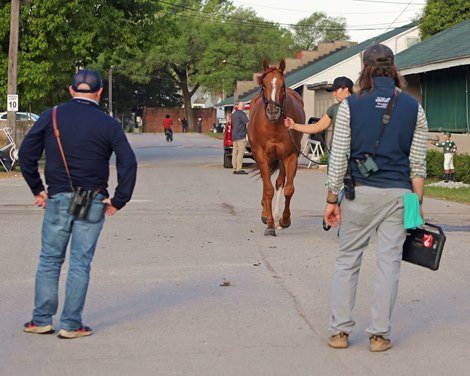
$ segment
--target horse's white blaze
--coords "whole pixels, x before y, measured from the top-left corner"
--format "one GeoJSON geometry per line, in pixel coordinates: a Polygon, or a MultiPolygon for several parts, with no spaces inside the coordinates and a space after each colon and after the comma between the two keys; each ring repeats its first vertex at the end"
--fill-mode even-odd
{"type": "Polygon", "coordinates": [[[276,92],[277,88],[276,83],[277,79],[278,78],[274,77],[271,82],[272,89],[271,96],[271,100],[274,102],[276,102],[276,92]]]}

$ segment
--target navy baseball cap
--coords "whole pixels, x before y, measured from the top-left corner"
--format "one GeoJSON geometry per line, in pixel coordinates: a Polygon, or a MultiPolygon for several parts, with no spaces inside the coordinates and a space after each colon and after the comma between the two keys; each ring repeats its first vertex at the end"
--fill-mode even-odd
{"type": "Polygon", "coordinates": [[[102,86],[102,80],[100,75],[97,71],[84,69],[85,70],[79,70],[74,76],[72,82],[72,89],[77,92],[84,93],[94,93],[98,91],[102,86]],[[82,84],[87,84],[90,88],[89,90],[77,88],[82,84]]]}
{"type": "Polygon", "coordinates": [[[375,44],[370,46],[364,51],[363,58],[363,64],[370,66],[386,66],[394,64],[394,55],[392,50],[388,47],[382,44],[375,44]]]}
{"type": "Polygon", "coordinates": [[[348,78],[344,76],[342,76],[334,79],[334,81],[332,85],[326,88],[327,92],[331,92],[335,91],[340,88],[348,88],[350,92],[352,92],[354,83],[353,82],[353,81],[348,78]]]}

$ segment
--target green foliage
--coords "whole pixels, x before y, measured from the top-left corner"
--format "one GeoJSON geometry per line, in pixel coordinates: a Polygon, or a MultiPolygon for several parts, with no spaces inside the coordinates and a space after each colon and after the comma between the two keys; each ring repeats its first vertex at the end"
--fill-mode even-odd
{"type": "Polygon", "coordinates": [[[161,2],[165,8],[158,16],[158,20],[168,26],[164,41],[151,46],[143,53],[142,66],[148,75],[156,75],[170,81],[181,91],[190,127],[194,124],[191,111],[191,98],[200,86],[214,94],[224,94],[229,97],[234,91],[236,80],[252,79],[252,72],[259,71],[264,57],[279,59],[289,53],[290,34],[275,24],[262,20],[252,10],[236,9],[227,0],[185,0],[187,1],[161,2]]]}
{"type": "Polygon", "coordinates": [[[346,21],[344,17],[328,17],[324,12],[315,12],[310,16],[301,20],[293,27],[294,31],[294,35],[293,37],[295,45],[298,50],[312,50],[321,42],[333,42],[339,40],[349,40],[349,37],[346,32],[346,21]]]}
{"type": "MultiPolygon", "coordinates": [[[[426,159],[427,167],[427,178],[442,180],[444,175],[443,164],[444,158],[443,153],[436,150],[428,150],[426,159]]],[[[454,154],[454,164],[456,176],[456,180],[470,185],[470,155],[466,153],[464,154],[454,154]]]]}
{"type": "Polygon", "coordinates": [[[426,158],[427,176],[429,178],[436,178],[440,180],[442,179],[444,173],[443,170],[443,153],[436,150],[428,150],[426,158]]]}
{"type": "MultiPolygon", "coordinates": [[[[103,103],[107,98],[107,80],[109,68],[113,67],[113,86],[114,112],[156,105],[179,105],[182,101],[181,94],[186,108],[191,109],[191,97],[200,86],[215,94],[233,95],[237,80],[252,80],[252,72],[260,71],[262,60],[266,57],[274,64],[284,57],[293,56],[294,52],[292,35],[290,31],[261,18],[251,9],[235,8],[229,0],[69,0],[33,0],[21,6],[20,14],[17,86],[21,110],[30,110],[39,113],[47,107],[69,99],[68,87],[72,76],[78,68],[92,68],[101,72],[104,82],[103,103]]],[[[10,1],[0,0],[0,83],[0,103],[6,103],[10,17],[10,1]]]]}
{"type": "Polygon", "coordinates": [[[454,157],[454,165],[456,173],[456,179],[467,184],[470,184],[470,155],[466,153],[464,154],[456,154],[454,157]]]}
{"type": "Polygon", "coordinates": [[[292,43],[291,34],[277,25],[266,21],[256,15],[253,10],[240,8],[231,13],[225,22],[216,22],[208,23],[202,36],[205,50],[201,57],[200,64],[206,69],[200,69],[196,77],[203,87],[211,91],[220,93],[224,91],[227,95],[231,95],[235,88],[237,80],[251,80],[254,72],[260,71],[262,62],[265,57],[273,63],[278,63],[282,57],[293,55],[289,47],[292,43]]]}
{"type": "Polygon", "coordinates": [[[454,25],[470,18],[470,2],[467,0],[428,0],[428,1],[423,11],[419,24],[422,40],[426,39],[441,31],[449,28],[454,25]]]}
{"type": "MultiPolygon", "coordinates": [[[[20,109],[26,109],[31,105],[34,112],[40,112],[46,107],[69,98],[67,87],[74,72],[79,68],[90,67],[101,71],[103,78],[110,65],[124,65],[124,61],[135,56],[140,49],[154,34],[154,29],[149,28],[155,20],[154,14],[159,8],[158,3],[152,0],[71,0],[67,1],[55,0],[33,0],[29,3],[21,6],[19,31],[18,72],[17,77],[20,109]]],[[[7,71],[7,64],[9,39],[9,5],[0,10],[0,66],[2,74],[0,76],[0,103],[6,103],[7,71]]]]}
{"type": "MultiPolygon", "coordinates": [[[[174,90],[174,86],[170,81],[156,77],[151,77],[150,81],[145,83],[135,82],[125,75],[117,74],[113,76],[113,97],[118,99],[118,101],[113,100],[114,106],[121,112],[127,112],[131,111],[135,113],[139,116],[142,116],[142,112],[145,107],[179,107],[182,103],[181,95],[174,90]]],[[[104,97],[102,102],[107,103],[108,98],[104,97]]]]}
{"type": "Polygon", "coordinates": [[[252,71],[259,71],[264,56],[275,61],[290,54],[289,46],[292,41],[288,31],[257,16],[254,11],[241,8],[235,10],[224,0],[203,1],[199,0],[185,1],[185,6],[168,5],[160,18],[170,25],[168,38],[164,43],[150,47],[144,64],[151,71],[158,71],[174,81],[181,89],[190,92],[189,87],[196,87],[200,85],[212,92],[232,94],[237,80],[252,79],[252,71]]]}

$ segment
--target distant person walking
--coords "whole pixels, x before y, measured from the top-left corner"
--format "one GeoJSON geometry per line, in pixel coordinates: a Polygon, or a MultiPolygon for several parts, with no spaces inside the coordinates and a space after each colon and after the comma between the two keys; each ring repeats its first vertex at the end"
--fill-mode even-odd
{"type": "Polygon", "coordinates": [[[186,118],[184,116],[181,122],[182,126],[182,131],[183,133],[187,133],[188,131],[188,122],[186,118]]]}
{"type": "Polygon", "coordinates": [[[164,134],[165,133],[167,143],[168,142],[172,142],[173,140],[173,131],[171,127],[172,127],[173,123],[172,119],[171,119],[169,114],[168,113],[163,121],[164,134]]]}
{"type": "Polygon", "coordinates": [[[198,118],[197,127],[197,129],[198,133],[202,133],[202,129],[203,125],[202,122],[202,118],[198,118]]]}

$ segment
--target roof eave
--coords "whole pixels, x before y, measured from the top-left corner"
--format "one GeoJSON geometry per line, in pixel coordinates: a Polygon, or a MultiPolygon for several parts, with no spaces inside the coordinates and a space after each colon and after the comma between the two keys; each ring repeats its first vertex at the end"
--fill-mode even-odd
{"type": "Polygon", "coordinates": [[[470,65],[470,55],[468,57],[443,61],[439,61],[423,64],[407,67],[398,67],[400,74],[405,75],[415,74],[444,69],[446,69],[458,66],[466,65],[470,65]]]}

